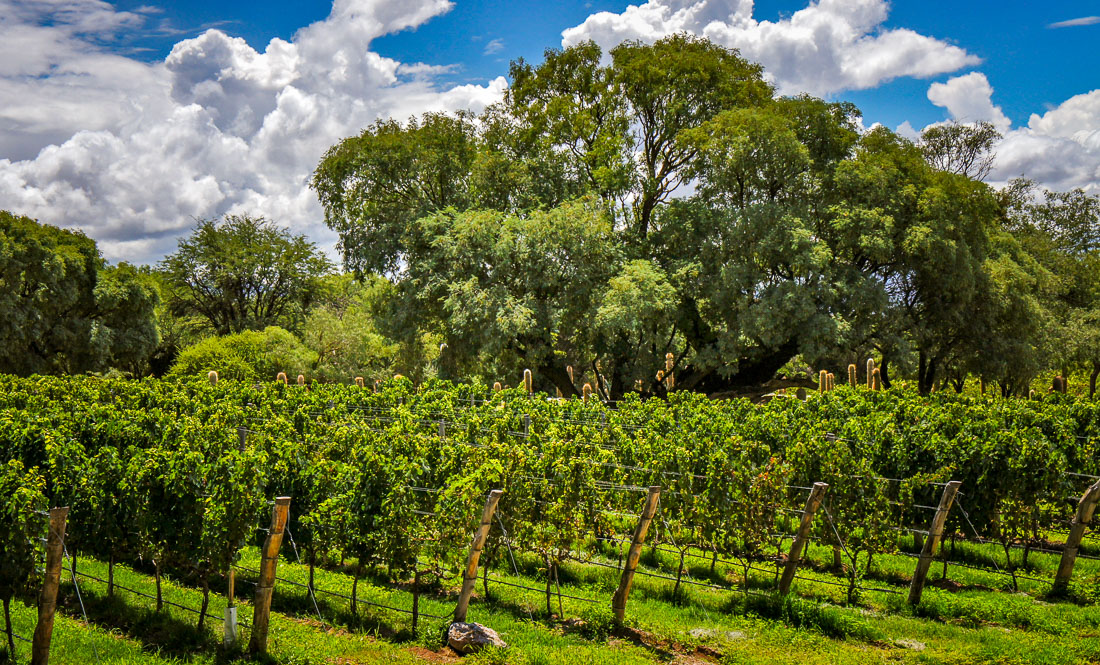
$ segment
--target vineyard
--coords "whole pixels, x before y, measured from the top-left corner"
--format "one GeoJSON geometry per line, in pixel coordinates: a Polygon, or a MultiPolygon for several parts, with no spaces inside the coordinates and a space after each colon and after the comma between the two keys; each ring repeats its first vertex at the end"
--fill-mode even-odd
{"type": "Polygon", "coordinates": [[[50,543],[61,571],[55,644],[65,648],[69,635],[106,628],[122,610],[174,616],[173,630],[192,632],[188,658],[236,658],[261,649],[277,662],[375,662],[344,657],[301,654],[302,627],[331,642],[369,633],[394,650],[412,644],[440,658],[443,630],[455,614],[497,629],[512,648],[500,652],[501,662],[646,662],[679,658],[740,662],[781,635],[810,635],[796,662],[838,662],[849,647],[866,660],[950,662],[1093,662],[1100,657],[1100,539],[1089,525],[1100,491],[1100,404],[1057,393],[1035,401],[847,388],[755,405],[677,392],[665,400],[550,399],[523,391],[436,382],[415,387],[401,377],[377,386],[264,384],[0,377],[0,582],[9,655],[28,661],[35,622],[21,606],[50,585],[50,543]],[[240,635],[230,640],[227,607],[271,604],[270,647],[257,643],[251,612],[239,614],[240,635]],[[47,527],[58,507],[68,507],[62,538],[47,527]]]}

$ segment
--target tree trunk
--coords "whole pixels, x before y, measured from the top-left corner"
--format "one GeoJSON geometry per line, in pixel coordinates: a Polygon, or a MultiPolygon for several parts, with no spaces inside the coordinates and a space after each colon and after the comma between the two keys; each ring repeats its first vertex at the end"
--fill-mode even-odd
{"type": "Polygon", "coordinates": [[[681,586],[681,581],[684,570],[685,551],[680,551],[680,558],[676,580],[673,592],[673,599],[678,598],[681,586]]]}
{"type": "Polygon", "coordinates": [[[880,372],[880,378],[882,382],[882,388],[889,389],[893,386],[889,374],[889,362],[885,354],[882,357],[879,368],[880,372]]]}
{"type": "Polygon", "coordinates": [[[552,608],[551,604],[552,592],[552,583],[553,579],[552,575],[550,557],[545,558],[547,576],[546,581],[545,596],[547,616],[549,620],[552,616],[552,608]]]}
{"type": "Polygon", "coordinates": [[[353,615],[357,615],[357,587],[359,579],[359,566],[357,566],[353,576],[353,585],[351,595],[351,611],[353,615]]]}
{"type": "Polygon", "coordinates": [[[112,598],[114,594],[114,574],[115,556],[113,552],[112,552],[109,558],[108,567],[108,572],[107,595],[112,598]]]}
{"type": "Polygon", "coordinates": [[[203,628],[206,615],[209,604],[209,583],[207,575],[204,574],[202,578],[202,589],[203,595],[197,627],[201,630],[203,628]]]}
{"type": "Polygon", "coordinates": [[[13,633],[10,611],[10,597],[5,597],[3,600],[3,607],[8,647],[8,655],[11,662],[15,662],[15,651],[13,633]]]}
{"type": "Polygon", "coordinates": [[[566,399],[575,396],[580,396],[580,393],[574,384],[570,379],[568,373],[564,367],[553,362],[552,360],[543,364],[538,367],[538,373],[547,379],[559,390],[566,399]]]}
{"type": "Polygon", "coordinates": [[[311,543],[309,550],[309,571],[308,588],[311,595],[315,595],[315,575],[316,553],[316,547],[311,543]]]}
{"type": "Polygon", "coordinates": [[[1092,371],[1090,375],[1090,381],[1089,386],[1090,388],[1089,397],[1094,398],[1096,393],[1097,381],[1099,375],[1100,377],[1100,362],[1094,362],[1092,371]]]}
{"type": "Polygon", "coordinates": [[[159,560],[154,560],[154,571],[156,590],[156,611],[160,612],[163,607],[162,589],[161,580],[161,569],[159,560]]]}

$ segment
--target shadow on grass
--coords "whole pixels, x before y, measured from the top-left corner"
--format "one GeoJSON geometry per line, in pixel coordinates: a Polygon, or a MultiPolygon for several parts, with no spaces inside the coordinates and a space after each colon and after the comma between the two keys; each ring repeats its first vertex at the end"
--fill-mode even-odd
{"type": "MultiPolygon", "coordinates": [[[[165,612],[157,612],[153,609],[129,604],[126,592],[117,589],[113,597],[86,584],[81,585],[81,598],[77,598],[71,582],[65,582],[59,589],[58,606],[67,614],[78,620],[82,619],[80,599],[87,614],[88,622],[108,630],[118,630],[128,637],[140,643],[145,651],[150,651],[188,663],[199,653],[214,655],[216,663],[231,663],[244,657],[243,647],[239,645],[231,649],[226,649],[215,635],[205,628],[199,629],[196,621],[190,622],[183,621],[165,612]]],[[[208,614],[206,619],[207,623],[220,621],[218,617],[208,614]]]]}

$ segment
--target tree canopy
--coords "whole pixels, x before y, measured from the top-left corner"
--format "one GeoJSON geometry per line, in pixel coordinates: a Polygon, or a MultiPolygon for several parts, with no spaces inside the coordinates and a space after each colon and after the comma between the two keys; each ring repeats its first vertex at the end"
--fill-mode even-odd
{"type": "MultiPolygon", "coordinates": [[[[395,286],[404,321],[410,329],[434,331],[447,343],[439,367],[492,377],[517,376],[527,366],[566,395],[578,392],[581,379],[616,398],[631,389],[658,395],[674,387],[718,393],[766,380],[795,356],[818,365],[841,366],[876,352],[888,382],[892,372],[916,376],[921,391],[973,370],[1018,391],[1039,370],[1057,256],[1038,257],[1009,222],[1017,206],[985,184],[997,132],[990,124],[933,126],[916,142],[879,127],[861,133],[856,106],[808,97],[777,97],[758,66],[707,40],[678,35],[650,44],[627,42],[605,53],[592,42],[547,52],[542,63],[513,62],[506,99],[481,114],[429,115],[408,122],[382,121],[330,148],[311,181],[350,269],[387,276],[395,286]],[[993,341],[1019,362],[997,363],[979,353],[993,341]],[[566,366],[582,370],[586,378],[570,381],[566,366]]],[[[1049,206],[1068,202],[1050,194],[1048,207],[1026,209],[1053,242],[1081,242],[1070,212],[1053,213],[1049,206]]]]}
{"type": "Polygon", "coordinates": [[[98,372],[116,368],[135,373],[143,371],[147,359],[159,342],[153,311],[159,300],[154,286],[133,267],[124,263],[110,267],[101,257],[94,241],[80,233],[38,223],[32,219],[0,211],[0,366],[7,372],[21,375],[98,372]]]}
{"type": "Polygon", "coordinates": [[[230,214],[222,220],[201,220],[190,236],[180,240],[178,250],[161,261],[160,268],[167,290],[166,300],[173,315],[196,317],[218,335],[277,326],[297,328],[301,323],[316,291],[319,278],[331,270],[330,262],[303,235],[294,235],[264,218],[230,214]]]}

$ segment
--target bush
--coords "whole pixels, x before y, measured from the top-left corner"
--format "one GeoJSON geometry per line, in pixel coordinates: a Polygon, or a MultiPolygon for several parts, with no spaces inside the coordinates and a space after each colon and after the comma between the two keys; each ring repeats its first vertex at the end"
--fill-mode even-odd
{"type": "Polygon", "coordinates": [[[291,382],[299,374],[307,374],[316,364],[317,354],[307,348],[291,333],[279,327],[269,327],[262,331],[248,331],[220,337],[207,338],[182,351],[170,371],[168,376],[205,376],[211,370],[217,371],[222,379],[249,381],[274,379],[278,372],[286,372],[291,382]]]}

